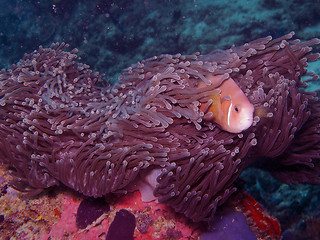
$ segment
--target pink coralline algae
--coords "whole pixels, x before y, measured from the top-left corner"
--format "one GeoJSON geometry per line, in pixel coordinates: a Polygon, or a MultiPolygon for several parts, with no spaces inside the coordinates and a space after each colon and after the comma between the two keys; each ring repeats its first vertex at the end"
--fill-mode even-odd
{"type": "Polygon", "coordinates": [[[158,199],[194,221],[202,221],[212,219],[217,207],[221,205],[237,190],[233,184],[245,166],[255,165],[269,169],[273,175],[288,183],[306,182],[319,183],[320,163],[320,104],[316,92],[305,92],[306,82],[315,80],[319,77],[306,71],[307,62],[317,61],[319,53],[312,53],[311,45],[320,44],[318,38],[303,42],[292,40],[293,32],[277,39],[266,37],[226,50],[217,50],[205,55],[197,53],[190,55],[162,55],[141,61],[125,70],[114,87],[110,87],[100,74],[92,72],[87,65],[76,62],[77,50],[66,52],[66,44],[54,44],[49,48],[40,48],[7,69],[0,72],[0,159],[7,164],[15,179],[11,186],[35,195],[47,188],[63,184],[87,196],[100,197],[110,193],[125,195],[136,178],[141,178],[154,169],[161,169],[154,192],[158,199]],[[241,133],[232,133],[223,130],[213,121],[206,118],[210,112],[205,112],[212,104],[210,97],[225,80],[232,78],[255,108],[252,125],[241,133]],[[221,75],[221,81],[212,84],[207,78],[221,75]],[[199,88],[200,83],[206,86],[199,88]],[[304,75],[307,79],[302,81],[304,75]]]}

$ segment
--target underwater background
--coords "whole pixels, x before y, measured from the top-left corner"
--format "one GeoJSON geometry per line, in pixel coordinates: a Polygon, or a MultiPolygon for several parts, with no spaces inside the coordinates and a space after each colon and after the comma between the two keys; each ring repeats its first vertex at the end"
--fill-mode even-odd
{"type": "MultiPolygon", "coordinates": [[[[123,69],[141,60],[164,53],[175,54],[175,53],[190,54],[198,51],[204,54],[216,49],[226,49],[234,45],[240,45],[255,39],[270,35],[275,38],[294,31],[296,39],[307,40],[320,36],[320,1],[296,1],[266,0],[239,1],[181,0],[120,0],[116,1],[102,0],[41,0],[37,1],[17,0],[0,0],[0,68],[6,68],[15,63],[26,53],[30,53],[41,45],[48,48],[53,42],[65,42],[70,44],[70,49],[79,48],[80,61],[89,65],[93,70],[104,74],[111,84],[116,82],[123,69]]],[[[278,219],[281,225],[283,239],[320,239],[320,186],[303,184],[290,185],[284,184],[271,176],[268,172],[255,168],[245,170],[240,176],[239,184],[252,196],[272,215],[278,219]]],[[[310,69],[320,75],[320,62],[310,64],[310,69]]],[[[0,231],[4,231],[8,225],[4,225],[5,218],[0,216],[0,231]]],[[[0,182],[2,187],[5,186],[5,176],[1,176],[0,182]]],[[[310,88],[319,89],[320,83],[316,82],[310,88]]],[[[2,188],[1,198],[7,193],[2,188]]],[[[314,51],[319,52],[319,46],[315,46],[314,51]]]]}

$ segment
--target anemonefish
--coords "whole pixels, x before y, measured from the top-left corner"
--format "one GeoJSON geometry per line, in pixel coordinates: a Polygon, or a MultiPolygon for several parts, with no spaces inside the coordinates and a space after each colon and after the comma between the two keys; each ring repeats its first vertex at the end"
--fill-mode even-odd
{"type": "MultiPolygon", "coordinates": [[[[207,108],[205,103],[201,104],[200,108],[205,114],[204,119],[207,120],[216,122],[223,130],[233,133],[239,133],[247,129],[252,125],[253,121],[254,106],[250,103],[248,99],[244,93],[234,81],[231,77],[222,82],[222,84],[218,86],[218,90],[214,90],[207,100],[212,104],[207,108]]],[[[223,75],[218,75],[214,76],[210,75],[205,77],[213,84],[217,84],[222,79],[223,75]]],[[[200,82],[197,88],[202,88],[207,86],[204,82],[200,82]]]]}

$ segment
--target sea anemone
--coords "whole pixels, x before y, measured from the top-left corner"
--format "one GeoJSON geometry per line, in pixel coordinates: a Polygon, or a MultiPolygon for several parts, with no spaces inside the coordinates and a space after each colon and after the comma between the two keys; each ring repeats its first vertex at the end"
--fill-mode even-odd
{"type": "MultiPolygon", "coordinates": [[[[218,205],[223,204],[236,189],[233,184],[244,167],[254,164],[268,168],[279,178],[283,176],[290,182],[308,182],[319,183],[319,140],[319,105],[316,94],[303,91],[306,83],[301,80],[302,76],[311,75],[307,81],[318,79],[306,71],[307,63],[318,59],[320,55],[311,53],[311,46],[320,42],[317,38],[303,43],[292,39],[293,32],[277,39],[267,37],[226,50],[217,50],[205,55],[198,53],[190,55],[162,55],[142,61],[126,69],[115,86],[110,87],[100,74],[92,72],[87,65],[76,62],[76,50],[67,53],[65,44],[53,44],[49,49],[42,48],[27,55],[16,65],[0,72],[0,159],[8,163],[11,173],[16,177],[12,187],[35,194],[49,187],[62,183],[88,196],[99,197],[111,193],[126,193],[134,179],[154,169],[162,169],[155,192],[159,199],[196,222],[211,219],[218,205]],[[208,110],[213,103],[211,95],[219,93],[219,87],[228,79],[235,81],[254,107],[253,125],[239,133],[228,132],[208,116],[213,116],[208,110]],[[212,83],[209,76],[220,76],[220,81],[212,83]]],[[[228,101],[230,97],[220,100],[228,101]]]]}

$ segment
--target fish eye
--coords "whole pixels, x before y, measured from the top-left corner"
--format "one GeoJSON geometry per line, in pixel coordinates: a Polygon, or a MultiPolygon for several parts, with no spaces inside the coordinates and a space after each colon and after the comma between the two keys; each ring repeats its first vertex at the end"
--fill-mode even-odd
{"type": "Polygon", "coordinates": [[[240,110],[238,106],[235,106],[234,109],[236,112],[239,112],[240,110]]]}

